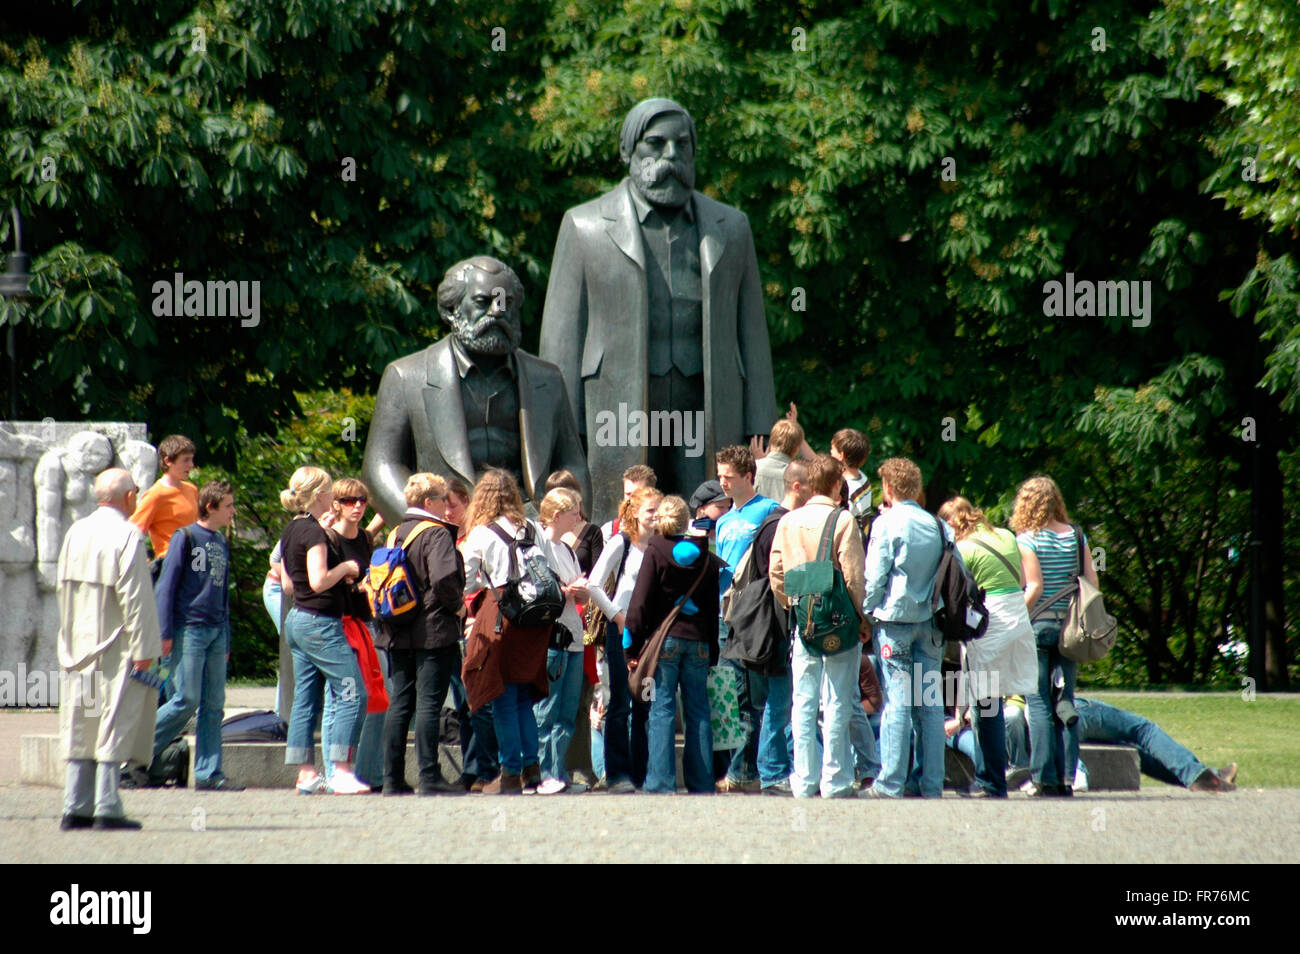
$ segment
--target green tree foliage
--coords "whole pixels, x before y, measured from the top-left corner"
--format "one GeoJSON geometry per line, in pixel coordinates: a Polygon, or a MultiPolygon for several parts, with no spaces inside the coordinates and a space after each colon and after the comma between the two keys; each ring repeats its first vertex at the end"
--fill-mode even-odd
{"type": "Polygon", "coordinates": [[[494,251],[534,276],[541,268],[525,237],[540,221],[551,186],[528,175],[526,94],[533,80],[539,16],[531,6],[365,0],[165,2],[57,2],[39,23],[22,19],[17,8],[0,13],[0,202],[23,210],[35,259],[31,303],[5,306],[4,320],[18,329],[21,417],[146,419],[156,434],[177,431],[202,435],[204,452],[233,462],[239,428],[268,435],[302,388],[349,386],[368,392],[385,363],[440,333],[430,302],[443,270],[461,256],[494,251]],[[180,272],[189,280],[259,280],[261,321],[253,328],[229,318],[155,317],[153,284],[180,272]]]}

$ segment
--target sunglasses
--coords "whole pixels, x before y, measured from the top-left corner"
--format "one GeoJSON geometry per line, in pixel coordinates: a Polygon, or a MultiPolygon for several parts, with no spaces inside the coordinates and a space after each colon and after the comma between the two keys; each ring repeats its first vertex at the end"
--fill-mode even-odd
{"type": "Polygon", "coordinates": [[[368,502],[368,498],[364,496],[349,496],[336,498],[339,503],[346,506],[352,506],[358,504],[365,504],[368,502]]]}

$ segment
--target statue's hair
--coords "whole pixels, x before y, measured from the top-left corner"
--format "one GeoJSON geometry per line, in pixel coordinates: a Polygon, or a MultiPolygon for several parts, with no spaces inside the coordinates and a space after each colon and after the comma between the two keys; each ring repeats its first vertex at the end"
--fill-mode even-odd
{"type": "Polygon", "coordinates": [[[625,164],[630,161],[637,144],[655,118],[665,114],[681,114],[685,119],[688,127],[693,151],[697,148],[697,137],[695,124],[688,111],[674,100],[663,98],[650,98],[638,103],[629,111],[620,130],[620,159],[625,164]]]}
{"type": "Polygon", "coordinates": [[[472,272],[476,270],[491,275],[502,275],[508,291],[517,306],[521,306],[525,297],[523,284],[510,266],[492,256],[475,256],[456,263],[447,270],[437,290],[437,301],[440,314],[449,319],[461,304],[472,272]]]}

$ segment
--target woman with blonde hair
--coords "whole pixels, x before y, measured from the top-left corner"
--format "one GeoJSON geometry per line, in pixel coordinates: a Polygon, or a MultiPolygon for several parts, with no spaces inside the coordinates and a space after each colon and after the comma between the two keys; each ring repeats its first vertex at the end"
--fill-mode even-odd
{"type": "Polygon", "coordinates": [[[648,640],[676,608],[676,613],[655,670],[648,728],[649,753],[644,791],[671,794],[677,790],[674,754],[676,695],[680,686],[684,719],[684,744],[683,767],[688,792],[713,794],[712,739],[707,683],[709,668],[718,660],[718,613],[721,560],[709,552],[707,536],[684,536],[689,520],[687,505],[681,497],[667,496],[658,506],[655,519],[656,536],[648,544],[627,613],[623,639],[629,669],[635,668],[648,640]]]}
{"type": "Polygon", "coordinates": [[[557,794],[570,786],[565,761],[576,727],[576,718],[582,687],[584,650],[582,620],[577,609],[577,600],[587,600],[586,580],[575,552],[564,539],[583,520],[580,493],[561,486],[548,491],[539,506],[539,519],[548,548],[548,561],[565,590],[566,599],[563,614],[555,626],[546,661],[550,693],[533,705],[539,740],[539,760],[541,775],[538,794],[557,794]]]}
{"type": "Polygon", "coordinates": [[[603,774],[610,793],[619,794],[631,793],[644,782],[647,756],[646,725],[648,705],[634,705],[630,695],[621,635],[626,622],[626,614],[647,546],[654,535],[654,519],[663,494],[654,487],[643,487],[636,490],[621,503],[618,516],[619,532],[611,536],[591,572],[589,591],[592,600],[607,620],[602,679],[593,708],[602,701],[605,705],[602,730],[599,710],[592,722],[593,761],[599,751],[605,770],[603,774]]]}
{"type": "Polygon", "coordinates": [[[958,700],[958,710],[969,704],[975,737],[975,778],[981,794],[1005,799],[1007,761],[1002,696],[1031,694],[1037,687],[1037,657],[1034,637],[1022,592],[1022,562],[1015,536],[1011,531],[993,528],[982,512],[960,495],[944,503],[937,514],[953,529],[957,549],[978,586],[985,590],[985,602],[990,622],[984,637],[965,644],[964,697],[958,700]]]}
{"type": "Polygon", "coordinates": [[[370,791],[351,771],[351,748],[357,740],[367,699],[356,655],[345,638],[343,622],[348,585],[359,577],[362,569],[355,560],[346,560],[330,542],[319,520],[331,509],[333,498],[330,475],[316,466],[296,469],[280,499],[284,509],[297,512],[280,538],[283,572],[290,582],[294,603],[284,620],[284,635],[293,658],[295,687],[286,748],[286,763],[300,765],[296,790],[305,795],[329,790],[337,794],[356,794],[370,791]],[[321,679],[325,681],[333,702],[324,715],[322,736],[329,741],[324,756],[335,768],[328,786],[316,769],[311,745],[321,679]]]}
{"type": "Polygon", "coordinates": [[[1059,642],[1068,603],[1064,598],[1045,614],[1033,619],[1035,605],[1076,584],[1077,577],[1083,576],[1097,586],[1097,577],[1085,536],[1080,529],[1071,524],[1060,489],[1049,476],[1039,475],[1028,479],[1017,490],[1010,527],[1016,533],[1024,569],[1025,589],[1024,599],[1033,623],[1037,652],[1037,690],[1027,697],[1034,794],[1047,797],[1071,795],[1078,754],[1077,715],[1074,711],[1074,692],[1078,664],[1061,656],[1059,642]]]}

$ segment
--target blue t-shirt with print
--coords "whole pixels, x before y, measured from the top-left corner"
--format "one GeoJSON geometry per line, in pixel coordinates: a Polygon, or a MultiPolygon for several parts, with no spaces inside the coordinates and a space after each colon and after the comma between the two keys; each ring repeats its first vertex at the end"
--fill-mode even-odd
{"type": "Polygon", "coordinates": [[[726,562],[727,566],[723,568],[719,582],[720,592],[724,593],[730,584],[734,571],[751,545],[759,527],[768,514],[778,506],[778,502],[757,494],[741,507],[731,509],[718,520],[715,532],[718,556],[726,562]]]}

